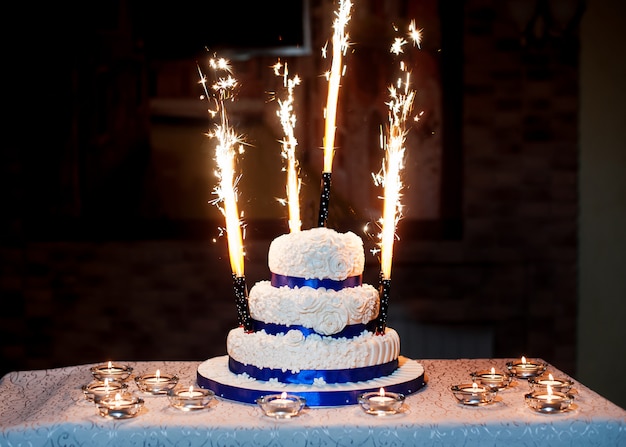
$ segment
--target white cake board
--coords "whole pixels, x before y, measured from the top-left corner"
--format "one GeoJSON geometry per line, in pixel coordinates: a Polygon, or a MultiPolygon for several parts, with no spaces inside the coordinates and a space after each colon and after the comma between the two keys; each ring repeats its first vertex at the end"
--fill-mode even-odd
{"type": "Polygon", "coordinates": [[[197,370],[197,382],[200,387],[212,390],[216,395],[225,399],[245,403],[256,404],[256,399],[265,395],[286,392],[305,398],[309,407],[328,407],[357,404],[359,394],[371,391],[378,391],[382,386],[386,391],[400,393],[408,395],[416,392],[425,385],[423,366],[416,361],[403,357],[399,357],[399,368],[391,375],[367,381],[350,383],[316,385],[290,384],[280,383],[276,381],[263,381],[232,373],[228,367],[228,355],[210,358],[200,364],[197,370]]]}

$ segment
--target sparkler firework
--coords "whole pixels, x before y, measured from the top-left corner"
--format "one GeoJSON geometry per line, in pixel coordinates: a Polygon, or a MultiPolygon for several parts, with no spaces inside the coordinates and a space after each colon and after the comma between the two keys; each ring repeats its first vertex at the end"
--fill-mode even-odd
{"type": "MultiPolygon", "coordinates": [[[[389,86],[388,118],[387,131],[386,135],[382,135],[381,141],[385,155],[380,173],[374,175],[375,184],[384,188],[384,198],[383,215],[381,221],[380,246],[380,260],[381,264],[379,293],[380,297],[380,309],[377,321],[376,333],[380,334],[384,333],[386,323],[391,283],[391,272],[394,242],[396,237],[395,231],[402,214],[401,194],[403,186],[401,178],[401,172],[404,167],[404,159],[407,130],[407,122],[412,112],[415,93],[410,86],[410,74],[404,62],[400,61],[400,67],[401,76],[397,79],[396,83],[389,86]]],[[[405,45],[410,42],[406,39],[398,36],[391,45],[391,53],[397,56],[403,53],[405,45]]],[[[408,35],[418,49],[422,35],[415,27],[415,21],[410,22],[408,35]]]]}
{"type": "MultiPolygon", "coordinates": [[[[340,0],[338,9],[335,13],[335,19],[333,23],[332,50],[332,57],[331,68],[326,74],[328,84],[327,101],[325,111],[325,128],[323,144],[324,152],[324,165],[322,175],[322,182],[318,226],[325,226],[328,215],[330,196],[332,165],[335,147],[334,146],[336,127],[337,104],[340,86],[340,80],[345,70],[342,60],[349,46],[348,36],[345,29],[350,19],[352,4],[351,0],[340,0]]],[[[326,57],[326,47],[323,47],[323,56],[326,57]]]]}
{"type": "Polygon", "coordinates": [[[278,103],[279,107],[277,111],[285,136],[281,142],[282,146],[281,156],[286,160],[287,182],[287,198],[286,202],[289,210],[289,228],[291,232],[301,231],[301,226],[299,196],[301,187],[301,181],[298,175],[298,163],[295,154],[297,143],[294,132],[296,121],[296,116],[294,110],[294,97],[293,95],[295,87],[300,84],[300,79],[297,75],[289,79],[288,65],[277,62],[274,66],[274,71],[277,76],[282,76],[283,80],[283,86],[286,90],[288,96],[284,99],[278,99],[278,103]]]}
{"type": "Polygon", "coordinates": [[[230,263],[234,282],[234,291],[239,323],[247,331],[251,331],[251,321],[248,304],[244,270],[244,255],[242,225],[239,215],[237,199],[238,195],[236,185],[239,178],[235,173],[236,155],[243,152],[243,140],[230,125],[225,102],[234,98],[237,81],[232,75],[229,61],[223,58],[214,57],[209,59],[209,67],[212,71],[215,82],[208,88],[207,79],[198,65],[199,74],[205,94],[203,98],[210,102],[212,106],[208,111],[210,116],[217,120],[212,131],[207,132],[208,137],[217,140],[215,148],[215,159],[217,166],[216,175],[219,181],[212,192],[218,197],[211,202],[220,209],[225,218],[230,263]]]}

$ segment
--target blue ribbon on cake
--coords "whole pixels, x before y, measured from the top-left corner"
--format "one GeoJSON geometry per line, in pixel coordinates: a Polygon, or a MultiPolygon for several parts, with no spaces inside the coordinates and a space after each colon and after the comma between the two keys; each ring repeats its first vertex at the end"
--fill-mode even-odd
{"type": "Polygon", "coordinates": [[[338,383],[347,383],[365,381],[389,375],[393,373],[398,367],[398,359],[384,364],[366,367],[347,369],[325,370],[301,370],[297,372],[293,372],[281,369],[261,368],[251,365],[246,365],[233,359],[229,355],[229,370],[235,374],[246,374],[258,380],[267,381],[271,379],[275,379],[282,383],[299,384],[313,384],[315,379],[323,379],[325,383],[329,384],[338,383]]]}
{"type": "Polygon", "coordinates": [[[282,275],[274,273],[271,274],[271,286],[278,287],[286,286],[290,288],[309,286],[314,289],[322,288],[339,291],[345,288],[361,286],[362,284],[362,275],[360,275],[349,277],[343,280],[335,280],[327,278],[322,279],[314,278],[306,278],[282,275]]]}
{"type": "Polygon", "coordinates": [[[306,338],[310,335],[316,334],[322,337],[343,338],[341,337],[352,338],[359,336],[365,330],[369,330],[366,324],[360,324],[348,325],[342,330],[336,333],[330,335],[326,335],[318,333],[314,329],[299,325],[288,325],[262,322],[258,320],[252,319],[252,331],[257,332],[263,330],[270,335],[286,334],[289,330],[299,330],[306,338]]]}

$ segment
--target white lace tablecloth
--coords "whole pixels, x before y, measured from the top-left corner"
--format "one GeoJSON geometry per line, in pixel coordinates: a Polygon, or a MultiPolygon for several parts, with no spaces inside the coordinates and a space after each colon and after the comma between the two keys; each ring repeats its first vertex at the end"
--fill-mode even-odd
{"type": "MultiPolygon", "coordinates": [[[[305,409],[300,416],[287,420],[274,420],[263,415],[257,406],[215,399],[209,409],[193,413],[184,413],[170,407],[166,396],[145,397],[145,409],[135,419],[109,420],[98,415],[93,403],[86,402],[80,386],[91,382],[90,364],[47,370],[11,372],[0,380],[0,446],[48,446],[53,447],[76,446],[284,446],[288,447],[307,446],[489,446],[493,445],[520,446],[626,446],[626,411],[575,381],[576,399],[574,409],[563,414],[538,414],[529,409],[524,402],[524,394],[528,392],[528,385],[524,380],[498,393],[497,403],[482,407],[465,407],[458,404],[449,389],[450,385],[471,382],[469,372],[495,367],[504,371],[507,359],[462,359],[458,360],[419,360],[426,372],[427,385],[416,393],[407,397],[404,412],[393,416],[379,417],[365,414],[358,405],[338,407],[305,409]]],[[[195,384],[198,362],[160,362],[125,362],[134,368],[134,374],[154,373],[156,369],[179,376],[182,384],[195,384]]],[[[550,366],[548,370],[562,377],[566,375],[550,366]]],[[[137,389],[131,378],[128,388],[137,389]]]]}

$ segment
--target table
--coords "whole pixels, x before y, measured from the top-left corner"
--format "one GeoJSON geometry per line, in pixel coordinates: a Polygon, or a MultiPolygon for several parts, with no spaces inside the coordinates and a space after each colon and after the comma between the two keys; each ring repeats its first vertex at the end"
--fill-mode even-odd
{"type": "MultiPolygon", "coordinates": [[[[524,396],[530,389],[523,379],[498,394],[497,402],[484,407],[464,407],[457,403],[449,389],[450,385],[468,382],[470,372],[494,367],[504,371],[506,362],[513,359],[460,359],[456,360],[419,360],[425,369],[427,385],[418,392],[407,397],[404,411],[397,415],[382,417],[365,414],[358,405],[307,409],[298,417],[286,420],[275,420],[264,416],[256,405],[215,399],[209,409],[193,413],[185,413],[170,407],[166,396],[145,396],[145,407],[135,419],[109,420],[98,415],[93,404],[84,399],[81,387],[91,381],[90,364],[43,370],[11,372],[0,379],[0,446],[274,446],[450,446],[454,445],[475,446],[495,445],[518,446],[561,446],[568,445],[626,446],[626,411],[576,381],[574,386],[576,397],[574,410],[559,414],[539,414],[529,409],[524,402],[524,396]]],[[[180,384],[194,383],[200,362],[155,361],[151,362],[125,362],[134,368],[134,376],[158,370],[180,376],[180,384]]],[[[550,365],[548,371],[563,377],[563,373],[550,365]]],[[[128,388],[137,389],[132,380],[128,388]]]]}

